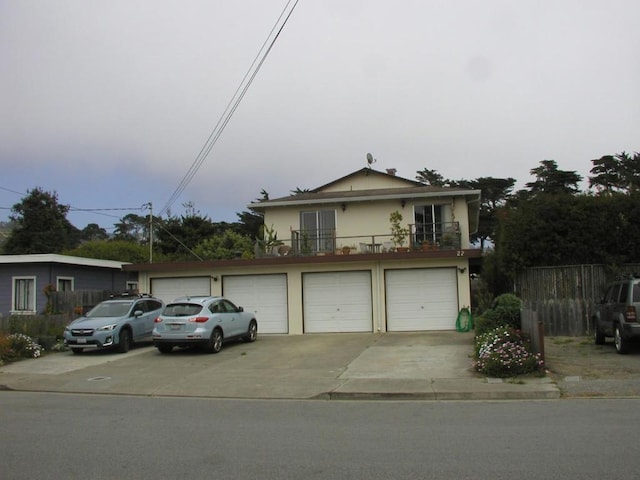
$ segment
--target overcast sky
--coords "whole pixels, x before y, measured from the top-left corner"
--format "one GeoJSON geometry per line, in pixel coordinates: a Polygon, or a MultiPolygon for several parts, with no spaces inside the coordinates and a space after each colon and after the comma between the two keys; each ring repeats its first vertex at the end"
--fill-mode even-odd
{"type": "MultiPolygon", "coordinates": [[[[417,170],[434,169],[447,178],[514,177],[520,186],[533,179],[528,172],[544,159],[555,159],[562,170],[575,170],[586,179],[594,158],[640,148],[640,2],[633,0],[383,0],[301,0],[229,124],[185,190],[171,206],[171,214],[182,214],[185,201],[215,221],[230,221],[265,189],[273,199],[297,188],[314,188],[366,166],[367,151],[376,158],[375,169],[396,168],[401,177],[414,179],[417,170]]],[[[164,208],[201,150],[286,5],[288,0],[54,0],[0,0],[0,220],[5,220],[22,193],[37,187],[57,192],[60,202],[79,209],[139,208],[150,201],[156,213],[164,208]]],[[[128,213],[147,214],[139,209],[96,213],[74,212],[67,217],[79,229],[94,221],[107,229],[128,213]]]]}

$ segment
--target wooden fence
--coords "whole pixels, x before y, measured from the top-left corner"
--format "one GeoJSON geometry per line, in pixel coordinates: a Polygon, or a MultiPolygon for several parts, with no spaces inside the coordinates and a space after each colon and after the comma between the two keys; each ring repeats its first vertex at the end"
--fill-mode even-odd
{"type": "Polygon", "coordinates": [[[0,333],[22,333],[33,338],[48,351],[56,341],[62,337],[65,326],[97,304],[109,298],[112,292],[101,290],[81,290],[65,292],[49,292],[47,311],[53,314],[0,316],[0,333]]]}
{"type": "Polygon", "coordinates": [[[536,318],[544,325],[545,334],[551,336],[579,336],[591,334],[592,328],[591,319],[596,305],[603,295],[606,284],[614,280],[640,272],[640,264],[629,264],[614,268],[604,265],[584,265],[553,267],[539,267],[527,269],[518,276],[515,283],[515,293],[523,300],[523,316],[535,314],[536,318]]]}
{"type": "Polygon", "coordinates": [[[522,331],[529,335],[533,352],[541,355],[544,362],[544,339],[545,333],[544,328],[544,324],[538,320],[537,312],[530,310],[523,310],[521,320],[522,331]]]}
{"type": "Polygon", "coordinates": [[[65,314],[78,316],[85,313],[94,306],[103,301],[109,299],[113,292],[105,290],[79,290],[75,291],[50,292],[48,311],[58,314],[65,314]]]}

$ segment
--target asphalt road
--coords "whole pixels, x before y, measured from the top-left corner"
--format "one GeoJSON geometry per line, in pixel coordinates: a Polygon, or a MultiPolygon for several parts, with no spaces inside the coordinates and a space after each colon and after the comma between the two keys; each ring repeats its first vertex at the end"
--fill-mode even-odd
{"type": "Polygon", "coordinates": [[[484,479],[568,479],[591,478],[628,479],[636,476],[638,463],[631,446],[637,444],[640,399],[503,402],[445,402],[240,400],[33,393],[0,391],[0,461],[3,479],[156,479],[160,478],[277,479],[339,478],[344,479],[484,479]]]}

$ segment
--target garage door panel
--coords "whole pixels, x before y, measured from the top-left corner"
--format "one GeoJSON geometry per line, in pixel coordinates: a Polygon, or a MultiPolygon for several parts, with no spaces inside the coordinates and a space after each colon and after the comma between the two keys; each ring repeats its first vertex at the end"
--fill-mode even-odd
{"type": "Polygon", "coordinates": [[[164,278],[151,278],[151,293],[156,297],[161,299],[166,303],[172,302],[176,298],[189,295],[193,296],[210,295],[211,293],[210,277],[186,277],[164,278]]]}
{"type": "Polygon", "coordinates": [[[385,275],[387,310],[387,331],[410,331],[449,330],[454,329],[458,310],[457,278],[455,268],[435,268],[427,269],[389,270],[385,275]]]}
{"type": "Polygon", "coordinates": [[[285,274],[264,274],[266,275],[223,276],[223,294],[235,303],[242,306],[247,311],[255,313],[258,323],[259,332],[276,334],[288,333],[287,278],[285,274]]]}
{"type": "Polygon", "coordinates": [[[371,276],[369,271],[355,272],[310,273],[303,275],[304,319],[304,333],[372,332],[372,311],[371,276]]]}

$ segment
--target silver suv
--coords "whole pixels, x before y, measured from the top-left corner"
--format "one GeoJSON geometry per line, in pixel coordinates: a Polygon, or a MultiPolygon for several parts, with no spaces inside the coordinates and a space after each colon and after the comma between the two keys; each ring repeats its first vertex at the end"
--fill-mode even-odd
{"type": "Polygon", "coordinates": [[[621,354],[628,353],[631,339],[640,337],[640,323],[638,323],[638,311],[640,307],[640,278],[630,278],[625,280],[614,282],[607,287],[604,297],[596,307],[596,311],[592,318],[594,327],[594,335],[595,343],[599,345],[604,344],[606,337],[613,337],[616,351],[621,354]]]}
{"type": "Polygon", "coordinates": [[[161,313],[164,306],[162,300],[142,295],[135,295],[116,298],[99,303],[84,316],[73,321],[64,329],[64,340],[66,345],[71,348],[74,354],[80,354],[86,349],[114,348],[118,353],[126,353],[134,342],[151,341],[155,318],[161,313]]]}

